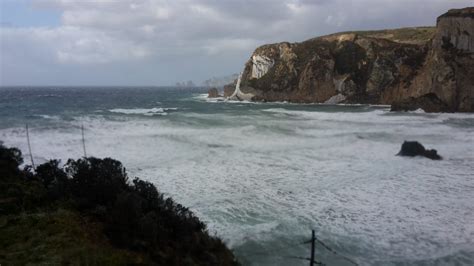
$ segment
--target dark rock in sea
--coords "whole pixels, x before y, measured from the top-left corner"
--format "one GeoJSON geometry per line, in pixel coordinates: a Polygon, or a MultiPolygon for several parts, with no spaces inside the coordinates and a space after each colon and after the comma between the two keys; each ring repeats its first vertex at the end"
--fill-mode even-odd
{"type": "Polygon", "coordinates": [[[401,156],[407,156],[411,157],[418,156],[423,156],[433,160],[440,160],[443,158],[439,155],[438,155],[436,150],[434,149],[429,150],[425,149],[423,145],[420,143],[416,141],[404,141],[404,144],[403,142],[400,152],[396,155],[401,156]]]}
{"type": "Polygon", "coordinates": [[[450,112],[452,111],[447,104],[437,97],[437,95],[433,93],[429,93],[422,96],[416,98],[412,97],[396,102],[391,105],[391,111],[414,111],[420,109],[424,110],[426,112],[450,112]]]}
{"type": "Polygon", "coordinates": [[[219,90],[218,92],[217,88],[211,88],[210,90],[209,88],[208,94],[208,98],[214,98],[221,97],[221,95],[219,95],[219,90]]]}

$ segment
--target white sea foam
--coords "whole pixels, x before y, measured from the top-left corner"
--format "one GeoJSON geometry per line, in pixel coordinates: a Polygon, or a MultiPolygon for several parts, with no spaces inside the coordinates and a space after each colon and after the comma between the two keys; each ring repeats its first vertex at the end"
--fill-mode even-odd
{"type": "Polygon", "coordinates": [[[199,94],[192,97],[193,99],[202,101],[206,101],[208,98],[209,100],[208,95],[209,94],[205,93],[203,94],[199,94]]]}
{"type": "Polygon", "coordinates": [[[425,113],[425,111],[423,109],[419,108],[414,111],[412,112],[415,113],[425,113]]]}
{"type": "Polygon", "coordinates": [[[222,97],[216,97],[212,98],[206,98],[205,102],[206,100],[206,102],[215,103],[222,102],[226,100],[226,98],[222,97]]]}
{"type": "Polygon", "coordinates": [[[40,94],[42,95],[37,95],[37,97],[62,97],[62,95],[56,94],[40,94]]]}
{"type": "MultiPolygon", "coordinates": [[[[474,159],[474,126],[460,126],[450,121],[473,119],[473,114],[439,114],[391,113],[386,110],[324,112],[307,110],[292,110],[282,107],[233,115],[178,112],[177,119],[136,119],[128,116],[122,121],[112,121],[100,116],[84,117],[68,123],[63,130],[34,128],[30,131],[33,153],[39,162],[48,158],[82,157],[80,124],[84,124],[88,155],[100,157],[113,157],[123,162],[132,176],[139,176],[154,182],[158,188],[193,210],[208,224],[211,231],[224,238],[245,261],[257,265],[279,265],[298,263],[294,261],[275,260],[271,257],[252,255],[256,248],[267,250],[306,240],[312,228],[316,229],[320,239],[364,265],[390,265],[398,262],[410,264],[436,264],[434,259],[459,253],[474,254],[474,206],[471,201],[474,196],[474,159]],[[433,161],[423,158],[407,158],[395,156],[404,140],[419,140],[428,148],[435,148],[445,158],[441,161],[433,161]]],[[[23,128],[0,129],[0,137],[8,145],[17,146],[26,152],[25,133],[23,128]]],[[[287,255],[306,256],[310,247],[290,246],[280,253],[287,255]]],[[[320,254],[328,264],[340,264],[337,260],[321,250],[320,254]]],[[[459,264],[473,261],[473,255],[460,255],[459,264]]],[[[134,110],[131,114],[147,113],[134,110]]]]}
{"type": "Polygon", "coordinates": [[[218,97],[210,98],[209,99],[208,94],[201,94],[191,97],[195,100],[203,102],[216,103],[225,101],[227,103],[256,103],[254,102],[245,101],[231,100],[227,100],[227,98],[223,97],[218,97]]]}
{"type": "Polygon", "coordinates": [[[110,109],[109,112],[127,114],[144,115],[148,116],[159,115],[166,115],[168,110],[177,110],[177,108],[159,108],[143,109],[139,108],[133,109],[124,109],[119,108],[115,109],[110,109]]]}
{"type": "Polygon", "coordinates": [[[35,115],[44,119],[53,120],[59,120],[60,118],[59,116],[55,115],[35,115]]]}

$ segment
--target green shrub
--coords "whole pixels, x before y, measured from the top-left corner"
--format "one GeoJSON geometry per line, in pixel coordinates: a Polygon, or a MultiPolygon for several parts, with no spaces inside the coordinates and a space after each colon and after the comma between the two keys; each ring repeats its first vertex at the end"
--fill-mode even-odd
{"type": "Polygon", "coordinates": [[[59,199],[68,197],[70,188],[69,181],[67,175],[63,169],[59,167],[60,161],[58,160],[51,160],[39,166],[36,169],[36,173],[35,177],[41,182],[48,191],[48,195],[53,199],[59,199]]]}
{"type": "Polygon", "coordinates": [[[0,179],[9,179],[18,176],[20,172],[18,167],[23,163],[22,153],[19,149],[15,148],[6,148],[1,141],[0,144],[0,179]]]}
{"type": "Polygon", "coordinates": [[[72,195],[76,198],[79,208],[90,208],[99,205],[110,206],[114,203],[117,196],[120,192],[129,188],[127,184],[128,177],[125,169],[120,162],[110,158],[100,159],[91,157],[75,160],[69,159],[65,167],[66,173],[72,178],[71,185],[72,195]]]}
{"type": "Polygon", "coordinates": [[[11,214],[26,210],[34,211],[44,207],[49,212],[61,205],[97,220],[101,224],[109,240],[116,246],[148,254],[156,263],[180,265],[188,263],[199,265],[233,265],[237,263],[232,254],[219,239],[208,235],[205,224],[198,219],[188,208],[176,203],[170,198],[165,199],[152,183],[135,178],[129,185],[126,170],[120,162],[109,158],[101,159],[91,157],[68,161],[64,167],[60,167],[60,160],[51,160],[38,166],[34,172],[27,168],[21,172],[18,168],[23,161],[19,149],[5,147],[0,144],[0,172],[4,178],[0,180],[0,190],[5,193],[0,194],[0,214],[11,214]]]}

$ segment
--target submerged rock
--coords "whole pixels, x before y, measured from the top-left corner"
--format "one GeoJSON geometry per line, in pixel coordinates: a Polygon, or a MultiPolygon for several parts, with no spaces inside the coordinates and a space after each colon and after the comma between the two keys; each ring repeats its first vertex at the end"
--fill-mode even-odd
{"type": "Polygon", "coordinates": [[[423,156],[433,160],[440,160],[443,158],[439,155],[438,155],[436,150],[434,149],[428,150],[420,143],[416,141],[404,141],[403,145],[402,143],[401,149],[397,156],[407,156],[411,157],[418,156],[423,156]]]}

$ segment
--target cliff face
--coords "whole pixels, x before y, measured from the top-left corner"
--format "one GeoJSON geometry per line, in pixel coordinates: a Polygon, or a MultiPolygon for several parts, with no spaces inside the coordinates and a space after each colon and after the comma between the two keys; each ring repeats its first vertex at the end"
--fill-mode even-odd
{"type": "Polygon", "coordinates": [[[245,66],[242,77],[241,92],[253,95],[252,100],[259,101],[280,101],[303,102],[392,104],[396,106],[406,106],[423,103],[419,97],[441,103],[439,109],[433,108],[426,111],[473,111],[474,61],[474,7],[457,10],[452,10],[439,17],[436,28],[415,28],[383,31],[342,33],[311,39],[301,43],[282,43],[266,45],[257,48],[245,66]]]}

